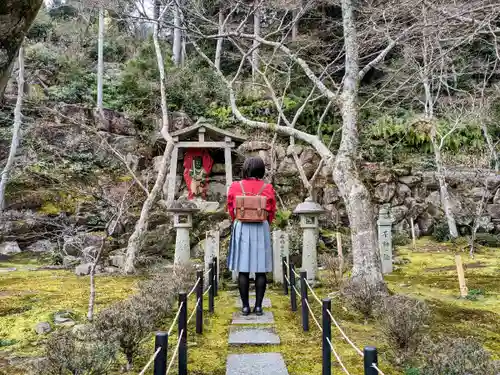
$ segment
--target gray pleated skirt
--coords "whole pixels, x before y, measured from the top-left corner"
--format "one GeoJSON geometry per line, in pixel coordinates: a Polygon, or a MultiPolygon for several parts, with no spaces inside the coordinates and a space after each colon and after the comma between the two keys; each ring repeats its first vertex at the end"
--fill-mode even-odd
{"type": "Polygon", "coordinates": [[[228,263],[228,268],[232,271],[242,272],[261,273],[272,271],[272,253],[270,233],[270,227],[267,221],[260,223],[245,223],[235,220],[233,224],[229,248],[228,263]]]}

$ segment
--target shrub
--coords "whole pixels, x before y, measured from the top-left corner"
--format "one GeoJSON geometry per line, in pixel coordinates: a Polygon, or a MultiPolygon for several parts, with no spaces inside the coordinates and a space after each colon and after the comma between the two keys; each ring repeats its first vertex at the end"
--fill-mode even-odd
{"type": "Polygon", "coordinates": [[[135,358],[139,351],[141,343],[156,328],[160,321],[169,315],[175,308],[177,296],[179,291],[193,285],[192,266],[179,268],[174,272],[169,272],[156,275],[150,280],[141,284],[138,293],[127,300],[119,302],[100,312],[97,316],[95,326],[100,338],[117,344],[127,360],[127,369],[131,369],[135,358]]]}
{"type": "Polygon", "coordinates": [[[337,288],[341,285],[342,281],[342,277],[348,268],[345,258],[343,265],[342,270],[340,270],[340,259],[332,254],[325,253],[319,255],[320,264],[324,267],[325,273],[325,280],[328,285],[337,288]]]}
{"type": "Polygon", "coordinates": [[[436,241],[441,242],[445,242],[450,240],[449,228],[447,222],[445,221],[440,221],[434,225],[432,236],[436,241]]]}
{"type": "Polygon", "coordinates": [[[366,319],[372,316],[374,309],[379,302],[383,295],[382,291],[376,286],[368,284],[357,278],[350,278],[343,283],[341,289],[341,295],[350,306],[362,314],[366,319]]]}
{"type": "Polygon", "coordinates": [[[474,339],[475,338],[447,338],[446,340],[430,345],[427,349],[426,358],[427,362],[422,369],[421,374],[424,375],[476,375],[497,374],[500,369],[498,365],[492,360],[490,354],[483,348],[481,344],[474,339]]]}
{"type": "Polygon", "coordinates": [[[403,361],[407,359],[411,351],[417,348],[422,339],[422,334],[430,316],[429,310],[425,302],[421,301],[402,295],[393,295],[383,299],[380,305],[376,310],[376,315],[382,327],[382,332],[391,348],[403,361]]]}
{"type": "Polygon", "coordinates": [[[500,248],[500,235],[497,235],[489,233],[476,233],[476,242],[481,245],[485,246],[490,247],[500,248]]]}
{"type": "Polygon", "coordinates": [[[399,232],[393,233],[393,236],[392,241],[394,246],[404,246],[410,244],[412,241],[410,235],[405,231],[401,231],[399,232]]]}
{"type": "Polygon", "coordinates": [[[45,357],[44,361],[38,364],[36,369],[34,369],[36,374],[51,375],[64,375],[68,374],[81,375],[103,375],[108,374],[115,359],[116,349],[113,345],[94,339],[87,341],[79,341],[71,331],[61,331],[51,335],[45,347],[45,357]]]}

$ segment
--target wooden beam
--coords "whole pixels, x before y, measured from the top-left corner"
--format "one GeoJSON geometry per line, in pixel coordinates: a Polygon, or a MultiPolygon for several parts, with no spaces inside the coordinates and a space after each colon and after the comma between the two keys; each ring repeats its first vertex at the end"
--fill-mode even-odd
{"type": "Polygon", "coordinates": [[[228,147],[232,148],[236,147],[234,142],[229,143],[223,142],[213,142],[207,141],[203,142],[193,141],[181,141],[176,144],[177,147],[186,148],[224,148],[228,147]]]}
{"type": "Polygon", "coordinates": [[[205,133],[206,129],[204,127],[200,127],[198,130],[198,138],[199,136],[198,141],[201,142],[205,142],[205,133]]]}

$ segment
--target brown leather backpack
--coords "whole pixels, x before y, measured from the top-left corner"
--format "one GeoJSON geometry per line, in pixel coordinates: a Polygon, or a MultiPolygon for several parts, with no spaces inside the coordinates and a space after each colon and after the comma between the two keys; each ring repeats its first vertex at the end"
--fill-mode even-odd
{"type": "Polygon", "coordinates": [[[259,195],[263,192],[267,184],[265,182],[257,194],[253,196],[247,196],[245,191],[243,185],[242,181],[239,182],[243,196],[236,196],[236,219],[242,222],[262,222],[266,221],[268,217],[268,213],[266,210],[267,201],[267,197],[259,195]]]}

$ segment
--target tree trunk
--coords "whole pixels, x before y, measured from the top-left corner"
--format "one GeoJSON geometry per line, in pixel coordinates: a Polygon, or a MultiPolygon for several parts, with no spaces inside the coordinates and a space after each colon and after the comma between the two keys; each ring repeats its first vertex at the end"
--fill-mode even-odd
{"type": "Polygon", "coordinates": [[[21,112],[23,100],[24,88],[24,50],[22,46],[19,49],[19,61],[17,85],[17,89],[18,89],[16,105],[14,115],[14,120],[10,150],[7,162],[2,172],[0,183],[0,212],[4,211],[5,201],[5,192],[8,181],[9,175],[13,166],[14,160],[19,142],[19,138],[22,116],[21,112]]]}
{"type": "Polygon", "coordinates": [[[181,66],[182,60],[182,41],[181,18],[181,13],[178,7],[177,2],[174,5],[174,28],[173,35],[172,58],[175,66],[181,66]]]}
{"type": "MultiPolygon", "coordinates": [[[[254,83],[259,72],[257,72],[260,67],[259,50],[259,43],[255,38],[253,41],[252,64],[252,78],[254,83]]],[[[254,3],[255,10],[253,15],[254,23],[254,36],[260,36],[261,20],[261,15],[259,7],[260,0],[255,0],[254,3]]]]}
{"type": "Polygon", "coordinates": [[[165,87],[165,74],[163,58],[158,38],[159,26],[159,20],[155,20],[153,39],[160,77],[161,106],[162,110],[162,126],[161,133],[167,142],[158,174],[154,186],[143,205],[139,219],[136,224],[134,231],[129,239],[127,249],[124,270],[125,273],[133,273],[135,269],[134,264],[144,234],[147,229],[147,221],[149,217],[149,213],[160,191],[166,182],[167,166],[170,165],[172,152],[174,143],[168,132],[168,112],[165,87]]]}
{"type": "MultiPolygon", "coordinates": [[[[218,38],[217,41],[215,55],[214,63],[218,71],[219,70],[220,70],[221,59],[223,42],[223,38],[218,38]]],[[[222,10],[222,8],[219,12],[218,18],[219,26],[218,31],[220,35],[224,32],[223,28],[224,18],[224,14],[222,10]]]]}
{"type": "Polygon", "coordinates": [[[352,278],[357,279],[365,284],[375,288],[382,292],[386,292],[386,287],[381,270],[381,266],[374,209],[369,191],[361,179],[356,162],[356,158],[358,146],[357,117],[358,75],[359,71],[358,62],[358,49],[354,14],[352,0],[342,0],[342,5],[345,48],[346,52],[345,63],[346,70],[341,103],[341,110],[343,119],[341,144],[334,163],[333,172],[333,178],[342,196],[346,206],[350,224],[353,256],[353,265],[352,278]]]}
{"type": "Polygon", "coordinates": [[[99,20],[98,43],[98,61],[97,84],[97,108],[99,115],[102,115],[103,107],[103,79],[104,69],[103,54],[104,32],[104,10],[101,6],[99,9],[99,20]]]}
{"type": "Polygon", "coordinates": [[[492,160],[496,174],[500,172],[500,160],[490,135],[487,128],[485,121],[483,121],[485,120],[481,121],[481,126],[487,145],[490,152],[490,159],[492,160]]]}
{"type": "Polygon", "coordinates": [[[19,49],[24,39],[25,35],[35,18],[44,0],[2,0],[0,3],[0,91],[0,102],[2,98],[8,81],[10,76],[13,63],[18,54],[19,49]]]}
{"type": "Polygon", "coordinates": [[[453,238],[458,238],[458,233],[456,223],[452,209],[451,200],[445,178],[445,173],[441,153],[441,148],[436,138],[436,121],[431,121],[431,138],[433,146],[435,158],[437,174],[437,177],[440,189],[441,201],[447,222],[449,230],[450,236],[453,238]]]}
{"type": "Polygon", "coordinates": [[[107,238],[112,234],[108,232],[106,238],[102,239],[101,245],[92,264],[90,271],[90,287],[89,300],[87,318],[89,322],[93,321],[94,312],[95,308],[95,298],[96,294],[95,285],[95,277],[96,269],[101,257],[102,253],[104,249],[107,238]]]}

